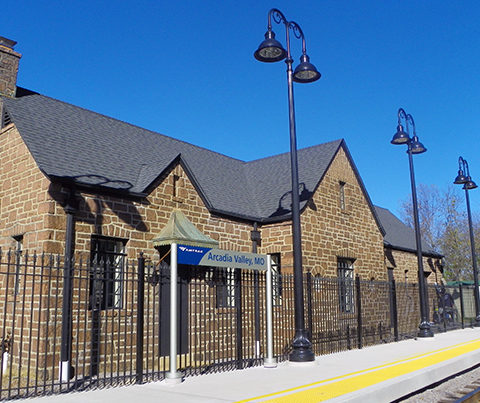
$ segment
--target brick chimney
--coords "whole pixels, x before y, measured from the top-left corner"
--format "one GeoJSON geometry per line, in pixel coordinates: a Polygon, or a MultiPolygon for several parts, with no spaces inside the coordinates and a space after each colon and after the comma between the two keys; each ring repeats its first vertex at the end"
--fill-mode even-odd
{"type": "Polygon", "coordinates": [[[14,51],[15,41],[0,36],[0,95],[11,97],[15,97],[16,91],[16,84],[19,62],[22,55],[14,51]]]}

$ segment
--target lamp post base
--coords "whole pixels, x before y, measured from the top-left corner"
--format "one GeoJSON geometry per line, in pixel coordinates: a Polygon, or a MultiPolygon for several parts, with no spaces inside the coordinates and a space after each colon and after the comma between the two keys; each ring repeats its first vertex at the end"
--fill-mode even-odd
{"type": "Polygon", "coordinates": [[[294,362],[310,362],[315,360],[315,356],[312,350],[312,345],[308,337],[308,331],[305,329],[297,329],[295,336],[292,342],[292,351],[289,356],[289,361],[294,362]]]}
{"type": "Polygon", "coordinates": [[[426,322],[422,322],[419,326],[419,332],[417,333],[417,337],[422,338],[434,337],[433,331],[431,329],[430,324],[426,322]]]}
{"type": "Polygon", "coordinates": [[[475,327],[480,327],[480,315],[476,316],[476,317],[472,324],[475,327]]]}

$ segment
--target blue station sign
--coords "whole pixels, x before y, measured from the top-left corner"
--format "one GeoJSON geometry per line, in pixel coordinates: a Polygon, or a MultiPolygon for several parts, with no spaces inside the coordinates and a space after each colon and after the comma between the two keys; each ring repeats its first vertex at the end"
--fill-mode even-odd
{"type": "Polygon", "coordinates": [[[267,255],[230,251],[218,249],[181,245],[177,245],[177,263],[182,264],[218,267],[243,268],[245,269],[260,270],[260,271],[267,270],[267,255]]]}

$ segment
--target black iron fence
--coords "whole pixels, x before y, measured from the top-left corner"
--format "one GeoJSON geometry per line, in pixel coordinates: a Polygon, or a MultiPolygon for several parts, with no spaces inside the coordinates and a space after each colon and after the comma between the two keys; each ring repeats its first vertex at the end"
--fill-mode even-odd
{"type": "MultiPolygon", "coordinates": [[[[71,313],[64,311],[63,288],[66,271],[61,256],[16,254],[0,252],[0,384],[0,400],[34,396],[134,383],[162,380],[169,369],[169,321],[170,281],[168,264],[151,261],[142,257],[131,261],[118,254],[99,261],[79,260],[71,262],[71,313]]],[[[178,370],[188,376],[239,369],[262,364],[266,353],[265,274],[246,270],[179,265],[177,294],[178,320],[178,370]]],[[[415,336],[419,322],[418,287],[412,284],[365,281],[358,278],[347,280],[317,277],[305,274],[305,313],[315,354],[321,355],[415,336]]],[[[458,287],[446,290],[451,299],[440,290],[429,287],[431,315],[436,331],[468,325],[474,317],[472,288],[458,287]]],[[[290,274],[273,278],[274,354],[280,361],[287,358],[294,333],[293,278],[290,274]]]]}

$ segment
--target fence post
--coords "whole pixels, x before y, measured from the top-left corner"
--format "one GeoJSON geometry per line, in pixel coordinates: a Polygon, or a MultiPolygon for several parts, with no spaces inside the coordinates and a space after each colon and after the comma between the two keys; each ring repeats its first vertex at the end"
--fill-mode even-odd
{"type": "Polygon", "coordinates": [[[361,297],[361,289],[360,278],[358,274],[357,274],[355,279],[356,291],[356,296],[357,318],[357,331],[358,343],[358,347],[360,350],[363,346],[363,337],[362,318],[361,297]]]}
{"type": "Polygon", "coordinates": [[[143,383],[143,357],[144,347],[143,343],[144,335],[144,310],[145,272],[145,258],[142,251],[138,260],[137,296],[137,310],[136,333],[136,383],[140,384],[143,383]]]}
{"type": "Polygon", "coordinates": [[[463,287],[461,282],[459,285],[460,300],[461,316],[461,324],[463,330],[464,328],[464,306],[463,291],[463,287]]]}
{"type": "Polygon", "coordinates": [[[445,304],[444,295],[446,291],[446,289],[441,295],[440,302],[442,311],[442,315],[444,332],[446,332],[447,326],[446,319],[445,304]]]}
{"type": "Polygon", "coordinates": [[[394,341],[398,342],[399,338],[398,331],[398,311],[397,306],[396,287],[396,283],[394,279],[393,278],[391,282],[392,300],[392,308],[391,306],[392,311],[392,315],[394,331],[394,341]]]}
{"type": "Polygon", "coordinates": [[[274,368],[277,366],[277,362],[273,355],[273,303],[272,278],[271,257],[269,254],[267,257],[266,288],[266,314],[267,342],[267,355],[264,360],[264,368],[274,368]]]}
{"type": "Polygon", "coordinates": [[[308,330],[310,334],[310,341],[312,341],[313,335],[313,319],[312,288],[312,275],[310,271],[309,270],[306,274],[307,286],[307,301],[308,323],[308,330]]]}
{"type": "Polygon", "coordinates": [[[236,312],[236,337],[237,341],[236,346],[236,365],[237,369],[243,369],[243,337],[242,310],[242,298],[241,291],[242,293],[241,269],[236,268],[234,272],[235,295],[234,296],[236,312]]]}

